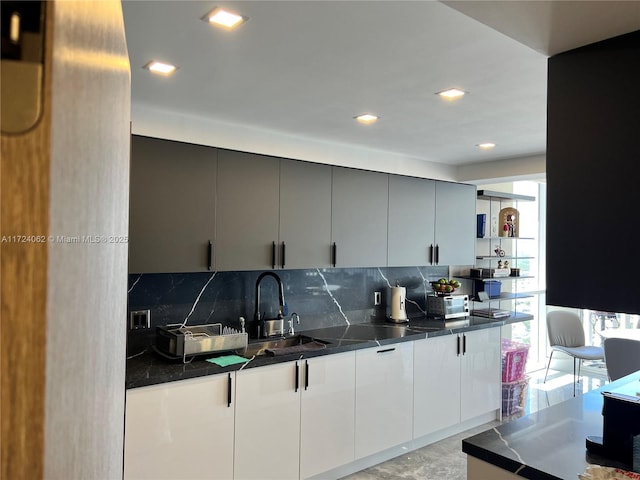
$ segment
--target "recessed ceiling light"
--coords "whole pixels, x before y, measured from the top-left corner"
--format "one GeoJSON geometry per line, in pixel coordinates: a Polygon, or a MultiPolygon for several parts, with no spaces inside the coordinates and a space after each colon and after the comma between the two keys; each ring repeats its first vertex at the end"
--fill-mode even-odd
{"type": "Polygon", "coordinates": [[[465,95],[466,92],[460,89],[456,88],[452,88],[439,92],[437,92],[437,95],[441,96],[443,98],[450,100],[452,100],[460,98],[465,95]]]}
{"type": "Polygon", "coordinates": [[[478,147],[482,149],[491,149],[495,147],[496,145],[497,144],[493,143],[488,142],[486,143],[477,144],[478,147]]]}
{"type": "Polygon", "coordinates": [[[223,27],[227,29],[232,29],[246,22],[249,18],[218,7],[216,7],[201,19],[217,26],[223,27]]]}
{"type": "Polygon", "coordinates": [[[176,66],[171,64],[155,61],[149,61],[143,68],[147,69],[151,72],[157,74],[165,75],[166,76],[174,73],[177,68],[176,66]]]}
{"type": "Polygon", "coordinates": [[[371,124],[376,122],[377,121],[379,117],[375,115],[371,114],[362,114],[355,117],[354,117],[359,123],[366,124],[371,124]]]}

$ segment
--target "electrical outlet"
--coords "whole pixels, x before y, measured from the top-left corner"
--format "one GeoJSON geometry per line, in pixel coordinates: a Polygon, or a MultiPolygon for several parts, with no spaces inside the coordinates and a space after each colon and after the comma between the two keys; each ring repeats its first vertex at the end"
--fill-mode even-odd
{"type": "Polygon", "coordinates": [[[130,330],[149,329],[150,327],[150,310],[141,310],[137,311],[130,311],[130,330]]]}
{"type": "Polygon", "coordinates": [[[374,293],[374,306],[378,306],[381,305],[381,292],[377,291],[375,292],[374,293]]]}

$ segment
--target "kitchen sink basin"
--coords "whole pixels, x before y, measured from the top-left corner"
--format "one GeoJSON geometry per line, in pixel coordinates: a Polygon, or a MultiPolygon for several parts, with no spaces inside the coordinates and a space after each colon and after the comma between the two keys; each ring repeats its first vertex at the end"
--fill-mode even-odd
{"type": "Polygon", "coordinates": [[[404,325],[365,324],[354,324],[344,327],[331,327],[321,330],[317,336],[320,338],[332,338],[338,340],[365,341],[385,340],[406,337],[404,336],[420,333],[420,330],[414,330],[404,325]]]}
{"type": "Polygon", "coordinates": [[[326,348],[328,342],[316,340],[309,336],[301,334],[289,337],[268,339],[248,343],[246,348],[237,350],[238,354],[248,358],[254,356],[269,355],[273,356],[307,352],[326,348]]]}

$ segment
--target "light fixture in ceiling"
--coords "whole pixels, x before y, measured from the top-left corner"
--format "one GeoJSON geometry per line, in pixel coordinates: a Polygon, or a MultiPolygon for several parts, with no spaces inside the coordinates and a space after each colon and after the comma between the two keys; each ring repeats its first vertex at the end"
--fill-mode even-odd
{"type": "Polygon", "coordinates": [[[225,28],[229,30],[233,29],[248,21],[248,17],[246,17],[222,8],[216,7],[204,16],[203,15],[202,20],[214,25],[225,28]]]}
{"type": "Polygon", "coordinates": [[[456,88],[449,88],[449,89],[441,91],[436,93],[438,95],[442,98],[449,100],[455,100],[460,98],[466,94],[466,92],[460,89],[456,88]]]}
{"type": "Polygon", "coordinates": [[[172,64],[156,61],[150,61],[143,67],[153,73],[166,76],[170,75],[176,71],[178,67],[172,64]]]}
{"type": "Polygon", "coordinates": [[[356,120],[360,123],[365,124],[372,124],[376,122],[379,118],[378,116],[371,114],[362,114],[355,117],[353,118],[356,120]]]}
{"type": "Polygon", "coordinates": [[[496,145],[495,143],[487,142],[485,143],[477,144],[476,146],[480,148],[485,150],[492,149],[496,147],[496,145]]]}

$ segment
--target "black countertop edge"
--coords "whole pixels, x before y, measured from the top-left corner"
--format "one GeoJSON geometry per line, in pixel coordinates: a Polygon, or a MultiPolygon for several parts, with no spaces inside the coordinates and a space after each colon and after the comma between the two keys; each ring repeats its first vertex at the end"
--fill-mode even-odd
{"type": "Polygon", "coordinates": [[[278,356],[258,356],[246,363],[221,367],[205,360],[217,355],[195,357],[190,363],[184,363],[180,360],[170,360],[158,354],[150,347],[139,354],[130,356],[127,360],[125,388],[129,389],[236,371],[242,368],[253,368],[304,359],[409,341],[502,326],[506,324],[504,319],[494,320],[471,316],[461,321],[457,320],[453,325],[434,326],[434,321],[424,317],[410,320],[408,323],[396,324],[388,322],[371,322],[368,326],[381,327],[378,332],[389,332],[389,337],[372,339],[360,338],[345,338],[345,332],[351,327],[357,328],[358,324],[299,331],[298,333],[330,342],[324,349],[278,356]]]}
{"type": "Polygon", "coordinates": [[[462,440],[462,451],[467,454],[521,477],[532,480],[559,480],[574,478],[583,473],[589,464],[603,465],[630,470],[630,467],[614,460],[590,453],[586,449],[585,439],[589,435],[602,435],[603,424],[602,407],[602,391],[615,391],[629,395],[636,395],[640,388],[640,370],[620,379],[606,384],[599,388],[490,429],[462,440]]]}
{"type": "Polygon", "coordinates": [[[564,480],[562,478],[542,472],[529,466],[503,456],[493,454],[485,449],[476,445],[467,442],[463,439],[462,444],[462,450],[463,452],[487,463],[491,464],[504,470],[527,479],[534,480],[564,480]]]}

